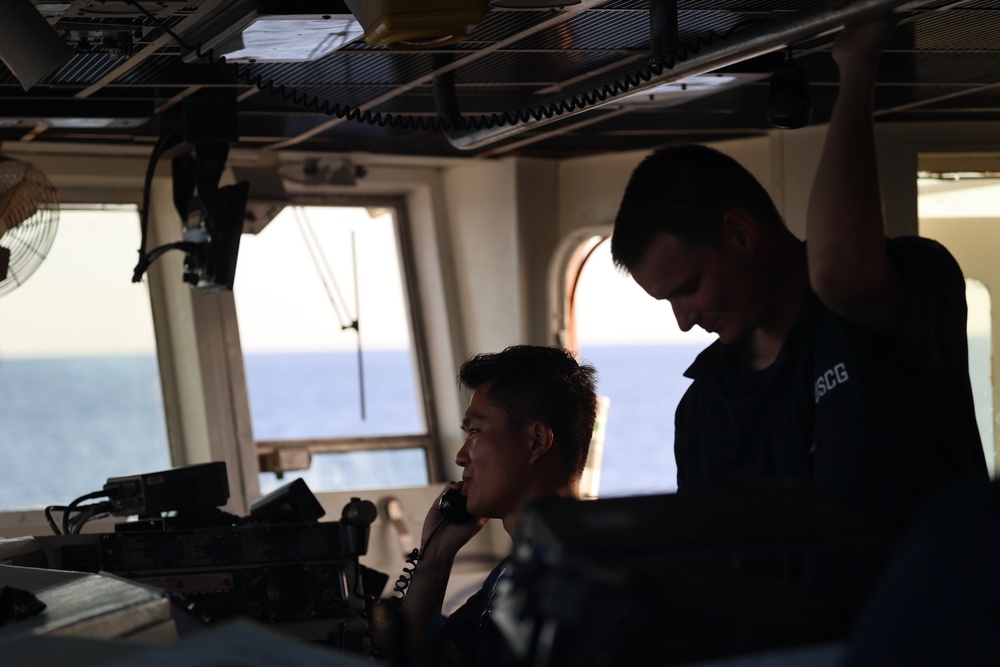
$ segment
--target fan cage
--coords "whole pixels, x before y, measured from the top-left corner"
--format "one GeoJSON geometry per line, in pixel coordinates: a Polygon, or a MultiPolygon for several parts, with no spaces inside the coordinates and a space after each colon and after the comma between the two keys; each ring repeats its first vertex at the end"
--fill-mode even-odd
{"type": "Polygon", "coordinates": [[[32,164],[13,159],[0,157],[0,250],[0,265],[0,296],[10,292],[21,285],[36,271],[51,249],[58,228],[59,200],[56,188],[42,171],[32,164]],[[10,252],[5,272],[3,265],[3,257],[10,252]]]}

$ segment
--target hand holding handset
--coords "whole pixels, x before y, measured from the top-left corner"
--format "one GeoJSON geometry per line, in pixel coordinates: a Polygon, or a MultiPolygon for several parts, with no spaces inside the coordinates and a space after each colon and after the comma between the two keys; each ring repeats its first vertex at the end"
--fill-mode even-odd
{"type": "Polygon", "coordinates": [[[457,489],[450,489],[443,494],[439,504],[439,510],[446,522],[458,524],[471,522],[475,517],[468,512],[466,508],[466,498],[457,489]]]}
{"type": "MultiPolygon", "coordinates": [[[[449,489],[442,496],[439,502],[438,509],[443,518],[431,531],[423,547],[425,550],[441,523],[462,524],[471,522],[476,518],[466,510],[466,498],[458,489],[449,489]]],[[[422,551],[414,548],[406,560],[410,568],[405,568],[392,591],[399,595],[390,599],[397,609],[401,605],[410,581],[410,577],[415,570],[417,563],[422,556],[422,551]]]]}

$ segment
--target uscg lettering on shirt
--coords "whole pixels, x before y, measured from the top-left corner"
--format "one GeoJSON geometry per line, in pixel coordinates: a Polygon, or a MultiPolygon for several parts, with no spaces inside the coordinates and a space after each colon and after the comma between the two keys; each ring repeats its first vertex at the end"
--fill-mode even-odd
{"type": "Polygon", "coordinates": [[[815,403],[819,403],[820,399],[828,392],[849,380],[849,376],[845,365],[842,361],[819,375],[814,384],[814,393],[815,403]]]}

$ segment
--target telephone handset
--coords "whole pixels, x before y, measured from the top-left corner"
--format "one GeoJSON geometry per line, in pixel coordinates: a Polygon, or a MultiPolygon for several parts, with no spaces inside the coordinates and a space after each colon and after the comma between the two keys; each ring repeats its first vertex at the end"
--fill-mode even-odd
{"type": "Polygon", "coordinates": [[[466,508],[466,503],[467,499],[457,489],[449,489],[442,497],[439,504],[439,510],[445,520],[450,523],[467,523],[476,518],[468,512],[466,508]]]}

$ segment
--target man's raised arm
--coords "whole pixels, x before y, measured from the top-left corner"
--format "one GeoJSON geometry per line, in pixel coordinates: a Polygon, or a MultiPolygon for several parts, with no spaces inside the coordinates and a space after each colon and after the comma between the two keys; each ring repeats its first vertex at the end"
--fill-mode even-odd
{"type": "Polygon", "coordinates": [[[898,317],[901,302],[895,274],[885,253],[885,228],[877,165],[873,123],[874,91],[877,61],[895,25],[895,18],[890,16],[860,25],[845,27],[835,40],[832,54],[840,71],[840,86],[810,197],[806,234],[810,280],[814,291],[825,304],[839,314],[860,324],[882,331],[892,331],[898,317]]]}

